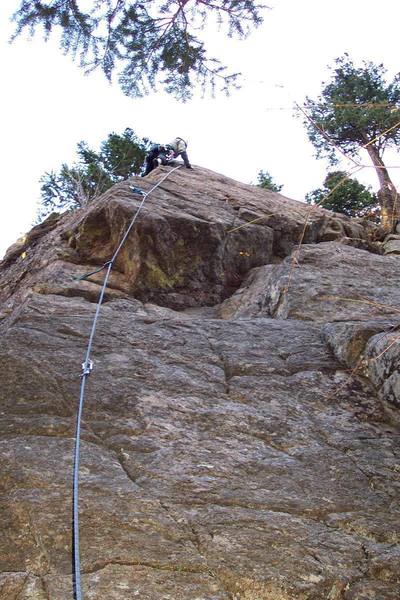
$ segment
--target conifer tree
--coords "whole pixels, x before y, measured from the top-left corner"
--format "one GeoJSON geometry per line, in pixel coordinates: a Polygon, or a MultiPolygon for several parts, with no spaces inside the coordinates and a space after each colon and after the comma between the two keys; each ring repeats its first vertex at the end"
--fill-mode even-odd
{"type": "Polygon", "coordinates": [[[283,188],[283,184],[276,184],[273,179],[269,172],[267,171],[260,170],[257,176],[257,186],[266,189],[276,192],[280,192],[283,188]]]}
{"type": "Polygon", "coordinates": [[[142,96],[159,84],[168,92],[184,100],[190,97],[194,83],[198,82],[203,87],[219,88],[226,91],[237,82],[238,74],[228,74],[219,61],[208,56],[205,43],[200,37],[200,32],[210,19],[225,27],[228,36],[246,37],[251,30],[262,23],[261,11],[264,7],[250,0],[164,0],[160,2],[148,0],[20,0],[20,5],[13,17],[16,24],[15,36],[26,30],[32,35],[39,29],[43,29],[45,39],[56,32],[60,32],[60,44],[64,53],[76,56],[86,71],[101,68],[110,81],[115,72],[124,93],[130,96],[142,96]]]}
{"type": "Polygon", "coordinates": [[[400,199],[383,160],[384,151],[389,148],[399,149],[400,137],[400,75],[396,75],[391,83],[387,83],[384,78],[386,71],[383,65],[365,61],[361,67],[356,67],[346,53],[336,60],[331,81],[324,85],[321,96],[315,100],[307,98],[304,107],[309,111],[310,119],[304,121],[310,140],[316,149],[318,156],[327,156],[332,165],[338,162],[338,149],[353,158],[360,155],[363,149],[367,152],[376,171],[380,187],[378,194],[382,212],[382,225],[389,231],[400,217],[400,199]]]}
{"type": "Polygon", "coordinates": [[[335,171],[327,174],[322,187],[312,191],[306,195],[306,202],[309,204],[317,204],[323,208],[344,214],[351,217],[360,217],[372,214],[375,221],[378,204],[378,198],[370,189],[355,179],[348,177],[344,171],[335,171]]]}
{"type": "Polygon", "coordinates": [[[41,201],[38,216],[39,222],[52,212],[70,210],[80,207],[102,194],[114,184],[140,173],[149,143],[147,139],[139,139],[131,128],[126,128],[122,134],[111,133],[101,144],[99,153],[93,150],[82,140],[77,146],[78,161],[71,166],[63,164],[58,172],[53,171],[45,173],[40,180],[41,186],[41,201]]]}

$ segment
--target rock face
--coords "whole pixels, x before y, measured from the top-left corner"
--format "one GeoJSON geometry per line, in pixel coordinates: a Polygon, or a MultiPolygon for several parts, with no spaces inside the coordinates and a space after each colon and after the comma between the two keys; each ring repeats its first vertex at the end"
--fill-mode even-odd
{"type": "Polygon", "coordinates": [[[266,314],[277,318],[310,320],[319,322],[336,321],[366,320],[384,315],[400,315],[400,310],[398,305],[399,293],[397,286],[400,276],[400,261],[396,256],[384,257],[348,245],[325,243],[302,246],[279,265],[266,265],[252,271],[248,279],[234,295],[223,303],[218,312],[224,318],[236,318],[266,314]]]}
{"type": "MultiPolygon", "coordinates": [[[[398,331],[400,323],[398,283],[400,256],[384,256],[369,234],[374,228],[198,168],[174,172],[150,197],[115,264],[101,311],[93,349],[94,370],[88,381],[82,436],[80,523],[83,595],[86,600],[229,600],[398,600],[400,580],[400,485],[398,331]]],[[[131,183],[149,190],[169,169],[161,167],[145,178],[119,184],[81,212],[49,219],[12,247],[1,264],[0,431],[1,480],[0,600],[70,600],[73,596],[71,548],[71,482],[76,407],[79,395],[80,374],[104,270],[82,280],[76,279],[108,262],[142,198],[130,192],[131,183]]]]}

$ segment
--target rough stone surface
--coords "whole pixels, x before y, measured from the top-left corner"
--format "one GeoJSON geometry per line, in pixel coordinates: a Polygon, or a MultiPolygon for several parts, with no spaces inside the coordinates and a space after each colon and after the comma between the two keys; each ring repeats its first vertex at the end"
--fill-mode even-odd
{"type": "Polygon", "coordinates": [[[370,339],[365,352],[368,375],[373,383],[378,387],[382,396],[390,402],[400,407],[400,375],[399,352],[399,346],[400,340],[399,327],[398,323],[387,331],[374,336],[370,339]]]}
{"type": "Polygon", "coordinates": [[[280,264],[274,266],[268,265],[252,272],[237,292],[223,303],[219,310],[219,315],[223,318],[236,318],[265,315],[281,318],[300,319],[325,322],[334,321],[372,320],[385,315],[399,315],[399,306],[400,294],[396,283],[400,276],[400,259],[395,256],[385,257],[347,245],[334,242],[326,242],[318,244],[308,244],[296,249],[280,264]]]}
{"type": "MultiPolygon", "coordinates": [[[[157,214],[148,207],[117,263],[102,306],[93,347],[94,373],[88,378],[83,418],[80,478],[80,521],[82,580],[85,599],[207,600],[397,600],[400,580],[400,451],[396,385],[398,306],[397,257],[385,257],[336,241],[320,242],[333,226],[325,210],[311,218],[303,204],[200,170],[175,172],[153,199],[157,214]],[[371,313],[362,305],[356,315],[352,303],[319,303],[320,294],[347,294],[351,291],[391,310],[371,313]],[[291,263],[299,254],[284,300],[276,307],[274,293],[288,283],[291,263]],[[295,248],[306,225],[309,244],[298,253],[295,248]],[[172,252],[179,238],[185,241],[180,262],[172,252]],[[245,225],[275,211],[266,223],[245,225]],[[228,230],[235,226],[240,236],[230,242],[228,230]],[[183,262],[180,283],[175,269],[183,262]]],[[[0,374],[0,523],[0,600],[70,600],[73,596],[71,549],[71,485],[75,421],[81,369],[103,273],[94,274],[88,281],[74,279],[108,260],[137,203],[123,183],[83,212],[53,219],[12,247],[2,264],[0,374]]],[[[159,169],[137,184],[148,187],[167,170],[159,169]]],[[[367,233],[355,222],[354,233],[368,245],[367,233]]],[[[334,217],[348,236],[354,223],[334,217]]]]}
{"type": "Polygon", "coordinates": [[[366,347],[371,338],[380,333],[396,329],[400,323],[400,313],[399,316],[391,319],[379,319],[372,321],[337,322],[327,324],[323,329],[324,336],[339,361],[350,368],[355,368],[362,361],[366,362],[366,347]]]}
{"type": "Polygon", "coordinates": [[[354,370],[365,375],[371,380],[381,396],[397,407],[400,407],[400,378],[399,351],[400,337],[399,330],[400,324],[398,316],[389,320],[379,320],[368,322],[350,322],[327,324],[323,329],[324,336],[336,356],[341,362],[354,370]]]}
{"type": "MultiPolygon", "coordinates": [[[[282,259],[301,241],[318,242],[325,239],[327,229],[337,228],[335,239],[346,239],[353,234],[354,243],[365,244],[369,229],[342,216],[286,198],[279,194],[237,182],[204,169],[197,168],[191,173],[184,169],[175,172],[148,197],[136,225],[119,254],[112,272],[107,298],[131,296],[175,309],[217,304],[235,291],[252,268],[282,259]]],[[[135,178],[117,185],[86,209],[60,219],[53,215],[10,248],[2,262],[2,284],[0,302],[14,297],[18,304],[28,289],[44,294],[61,294],[67,296],[82,296],[93,301],[104,273],[94,274],[88,282],[75,279],[94,270],[112,257],[142,199],[129,188],[132,183],[148,191],[169,171],[163,167],[145,178],[135,178]]],[[[4,304],[3,311],[11,305],[4,304]]]]}
{"type": "Polygon", "coordinates": [[[387,235],[382,244],[382,248],[385,255],[390,254],[400,254],[400,235],[392,234],[388,235],[388,237],[387,235]]]}

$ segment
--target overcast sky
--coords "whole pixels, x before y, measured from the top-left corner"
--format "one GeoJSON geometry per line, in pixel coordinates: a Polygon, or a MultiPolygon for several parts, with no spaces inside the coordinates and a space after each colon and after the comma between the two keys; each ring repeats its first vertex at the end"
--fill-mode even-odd
{"type": "MultiPolygon", "coordinates": [[[[302,201],[307,192],[321,185],[327,170],[327,162],[315,159],[301,120],[294,118],[293,101],[302,102],[306,95],[318,96],[322,83],[330,77],[327,65],[332,65],[335,58],[348,51],[354,61],[370,60],[385,63],[389,79],[400,70],[398,59],[398,32],[400,9],[399,0],[271,0],[262,26],[245,41],[230,41],[223,34],[210,36],[210,52],[244,74],[243,87],[229,97],[203,98],[198,93],[192,101],[183,104],[162,93],[155,93],[143,99],[130,99],[124,96],[116,84],[111,86],[99,72],[86,77],[69,57],[63,56],[54,41],[19,39],[10,46],[7,42],[13,27],[7,20],[20,2],[16,0],[0,0],[0,57],[2,69],[1,113],[2,177],[1,186],[0,257],[11,243],[32,226],[40,194],[38,179],[44,172],[74,161],[77,141],[84,140],[95,148],[112,131],[119,133],[129,126],[140,136],[164,143],[176,135],[189,140],[188,154],[192,163],[200,165],[247,183],[255,182],[260,169],[269,171],[277,183],[284,184],[282,194],[302,201]]],[[[376,176],[371,169],[365,169],[357,178],[376,187],[376,176]]],[[[400,155],[387,156],[387,163],[394,167],[400,164],[400,155]]],[[[392,180],[400,186],[400,169],[392,168],[392,180]]]]}

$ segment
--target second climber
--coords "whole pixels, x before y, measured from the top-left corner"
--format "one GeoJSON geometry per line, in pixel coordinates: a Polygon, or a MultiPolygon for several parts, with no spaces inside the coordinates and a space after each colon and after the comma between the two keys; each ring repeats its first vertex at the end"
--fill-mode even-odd
{"type": "Polygon", "coordinates": [[[166,165],[175,158],[181,157],[184,163],[185,167],[191,169],[191,165],[189,161],[186,149],[188,144],[182,138],[176,137],[172,141],[165,145],[159,144],[153,144],[150,149],[150,150],[145,159],[145,169],[142,176],[146,176],[159,165],[166,165]]]}

